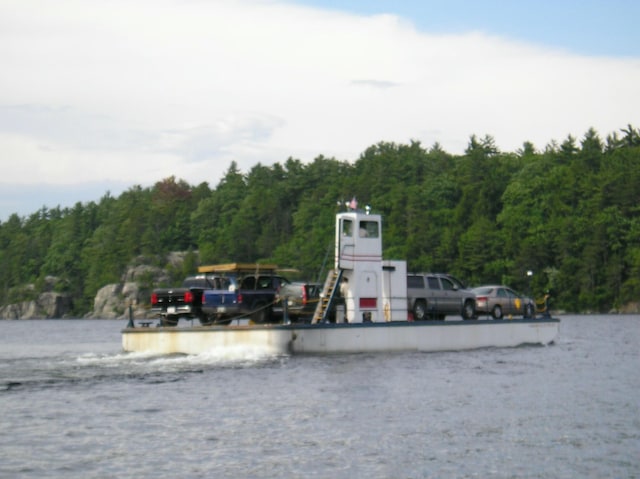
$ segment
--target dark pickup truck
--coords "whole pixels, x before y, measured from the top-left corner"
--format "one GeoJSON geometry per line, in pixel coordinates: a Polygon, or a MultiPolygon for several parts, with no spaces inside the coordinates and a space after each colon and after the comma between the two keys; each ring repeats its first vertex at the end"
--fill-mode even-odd
{"type": "Polygon", "coordinates": [[[197,274],[199,275],[190,276],[185,279],[180,287],[166,288],[157,288],[152,291],[151,298],[151,307],[150,311],[151,315],[161,317],[161,325],[166,326],[176,326],[180,318],[192,319],[197,318],[203,324],[208,324],[207,318],[202,311],[202,299],[203,291],[209,289],[219,289],[224,287],[229,284],[227,280],[216,275],[208,274],[197,274]]]}
{"type": "Polygon", "coordinates": [[[273,308],[278,299],[278,293],[281,287],[290,282],[285,278],[276,274],[276,266],[272,265],[232,263],[226,264],[200,267],[199,271],[215,275],[226,282],[223,288],[213,288],[205,290],[202,297],[202,313],[205,317],[208,324],[229,324],[233,319],[247,317],[256,323],[268,323],[279,317],[274,312],[273,308]]]}

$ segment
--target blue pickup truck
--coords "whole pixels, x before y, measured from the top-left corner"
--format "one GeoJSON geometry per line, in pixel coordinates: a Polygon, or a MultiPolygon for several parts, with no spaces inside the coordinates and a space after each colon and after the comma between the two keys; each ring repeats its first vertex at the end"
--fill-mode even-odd
{"type": "Polygon", "coordinates": [[[256,323],[268,323],[280,318],[273,314],[273,309],[278,300],[278,293],[281,287],[289,282],[285,277],[276,274],[276,265],[232,263],[223,265],[201,266],[198,272],[214,274],[221,279],[220,284],[225,285],[220,289],[208,289],[203,292],[201,310],[208,324],[228,324],[234,319],[249,318],[256,323]]]}

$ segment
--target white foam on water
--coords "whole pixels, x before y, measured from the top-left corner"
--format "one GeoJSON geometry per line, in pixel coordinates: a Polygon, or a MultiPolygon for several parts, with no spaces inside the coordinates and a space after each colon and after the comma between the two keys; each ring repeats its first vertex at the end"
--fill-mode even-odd
{"type": "Polygon", "coordinates": [[[281,353],[275,349],[267,346],[260,346],[232,345],[204,352],[193,357],[206,362],[233,362],[237,361],[248,362],[261,362],[268,361],[282,357],[281,353]]]}
{"type": "Polygon", "coordinates": [[[87,353],[75,358],[76,363],[89,367],[102,367],[106,368],[134,366],[142,366],[146,368],[162,370],[173,369],[188,369],[201,366],[245,366],[258,365],[283,357],[280,353],[270,347],[242,346],[235,345],[208,351],[195,355],[175,354],[165,355],[149,352],[122,352],[114,354],[103,354],[87,353]]]}
{"type": "Polygon", "coordinates": [[[114,354],[107,354],[87,353],[83,354],[75,359],[77,363],[88,366],[107,366],[111,365],[116,366],[121,365],[124,363],[138,361],[147,361],[150,359],[158,356],[157,354],[148,352],[141,352],[131,353],[122,352],[114,354]]]}

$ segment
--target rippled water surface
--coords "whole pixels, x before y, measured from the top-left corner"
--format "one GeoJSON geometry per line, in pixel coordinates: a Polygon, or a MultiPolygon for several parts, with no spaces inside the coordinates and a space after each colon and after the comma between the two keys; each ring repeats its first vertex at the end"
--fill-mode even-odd
{"type": "Polygon", "coordinates": [[[481,350],[466,352],[310,357],[268,356],[245,350],[197,356],[154,356],[122,353],[120,333],[122,321],[0,321],[0,478],[409,478],[640,478],[640,316],[565,316],[562,320],[558,341],[552,346],[481,350]]]}

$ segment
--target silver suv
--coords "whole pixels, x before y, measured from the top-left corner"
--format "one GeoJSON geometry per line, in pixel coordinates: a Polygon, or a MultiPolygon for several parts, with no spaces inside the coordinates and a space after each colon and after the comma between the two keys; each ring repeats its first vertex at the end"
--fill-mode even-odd
{"type": "Polygon", "coordinates": [[[451,275],[434,273],[407,274],[407,286],[408,308],[413,314],[414,320],[418,321],[430,319],[444,320],[446,315],[461,315],[463,319],[467,320],[476,318],[475,303],[475,293],[465,288],[464,284],[451,275]]]}

